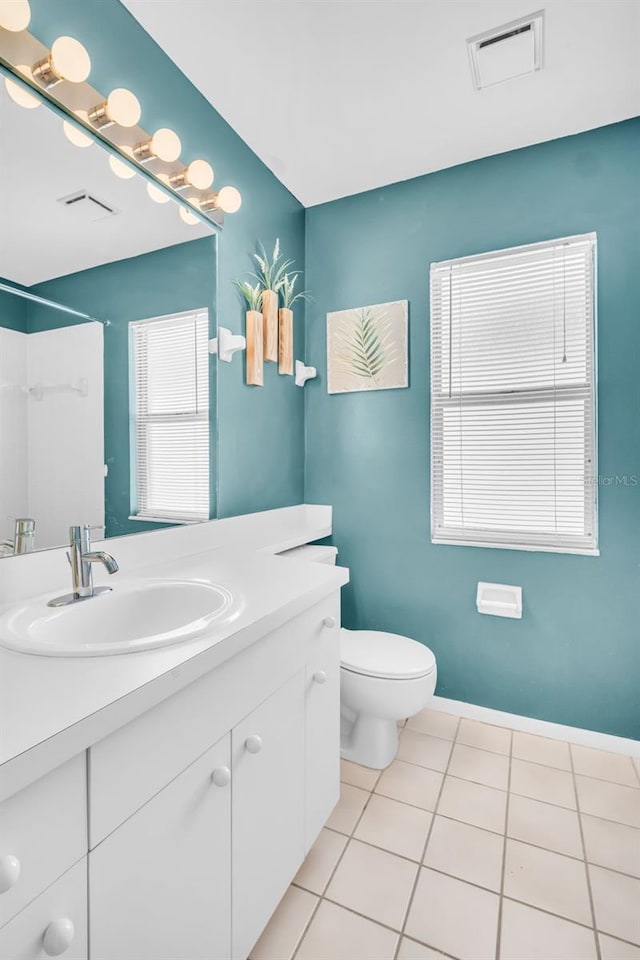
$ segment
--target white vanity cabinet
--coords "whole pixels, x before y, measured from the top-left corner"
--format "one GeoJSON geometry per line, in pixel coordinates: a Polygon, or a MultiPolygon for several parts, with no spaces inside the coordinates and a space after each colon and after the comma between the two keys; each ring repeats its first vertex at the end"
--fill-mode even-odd
{"type": "Polygon", "coordinates": [[[229,877],[231,868],[231,833],[230,738],[229,734],[199,758],[90,853],[90,904],[91,960],[158,960],[226,960],[230,957],[231,925],[229,877]]]}
{"type": "Polygon", "coordinates": [[[89,769],[90,847],[90,960],[245,960],[339,797],[339,596],[335,594],[305,611],[91,749],[89,769]]]}

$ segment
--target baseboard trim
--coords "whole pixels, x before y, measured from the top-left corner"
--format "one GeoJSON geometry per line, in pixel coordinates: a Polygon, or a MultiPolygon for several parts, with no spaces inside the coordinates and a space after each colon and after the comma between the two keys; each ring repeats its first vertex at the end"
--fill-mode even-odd
{"type": "Polygon", "coordinates": [[[635,757],[640,757],[640,741],[599,732],[573,727],[533,718],[517,715],[470,703],[433,696],[433,708],[442,712],[487,723],[577,744],[635,757]]]}

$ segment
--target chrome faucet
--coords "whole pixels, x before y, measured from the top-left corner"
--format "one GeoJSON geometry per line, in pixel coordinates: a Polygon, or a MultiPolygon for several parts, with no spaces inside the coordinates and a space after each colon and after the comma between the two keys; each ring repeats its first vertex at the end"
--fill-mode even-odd
{"type": "Polygon", "coordinates": [[[21,555],[33,551],[35,542],[35,535],[36,523],[34,519],[30,518],[18,518],[15,522],[15,532],[13,540],[4,540],[0,546],[10,548],[14,555],[21,555]]]}
{"type": "Polygon", "coordinates": [[[92,564],[96,562],[102,563],[110,575],[117,572],[119,568],[115,558],[105,551],[92,551],[90,541],[91,525],[70,527],[70,547],[67,557],[71,566],[73,592],[56,598],[48,602],[48,606],[54,607],[67,605],[92,598],[111,591],[111,587],[94,587],[92,575],[92,564]]]}

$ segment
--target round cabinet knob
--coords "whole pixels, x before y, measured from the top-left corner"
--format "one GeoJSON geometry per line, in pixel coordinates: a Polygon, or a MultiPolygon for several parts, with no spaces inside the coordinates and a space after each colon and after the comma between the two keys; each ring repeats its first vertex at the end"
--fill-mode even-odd
{"type": "Polygon", "coordinates": [[[43,947],[46,954],[50,956],[58,956],[64,953],[72,943],[74,936],[74,925],[71,919],[66,918],[62,918],[51,922],[47,927],[43,936],[43,947]]]}
{"type": "Polygon", "coordinates": [[[20,874],[20,862],[17,857],[10,855],[0,856],[0,894],[7,892],[16,882],[20,874]]]}
{"type": "Polygon", "coordinates": [[[332,629],[336,627],[336,620],[333,616],[324,617],[323,624],[326,628],[332,629]]]}
{"type": "Polygon", "coordinates": [[[263,744],[262,738],[257,735],[253,735],[248,737],[245,741],[245,748],[249,753],[256,754],[260,752],[262,748],[263,744]]]}
{"type": "Polygon", "coordinates": [[[231,773],[229,767],[224,766],[214,770],[212,774],[212,780],[215,785],[219,787],[225,787],[230,783],[231,777],[231,773]]]}
{"type": "Polygon", "coordinates": [[[320,684],[324,684],[327,679],[327,674],[323,669],[314,673],[312,678],[315,683],[320,684]]]}

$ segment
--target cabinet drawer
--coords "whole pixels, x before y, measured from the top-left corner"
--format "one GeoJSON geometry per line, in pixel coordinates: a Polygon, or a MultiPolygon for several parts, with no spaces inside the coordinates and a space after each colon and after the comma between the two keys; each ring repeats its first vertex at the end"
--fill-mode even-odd
{"type": "Polygon", "coordinates": [[[0,957],[4,960],[45,960],[54,954],[67,960],[87,960],[88,954],[87,927],[87,861],[85,857],[61,877],[0,930],[0,957]],[[53,935],[52,924],[59,926],[58,952],[45,951],[45,937],[53,935]],[[72,928],[62,925],[59,921],[71,921],[72,928]],[[64,949],[64,937],[70,938],[69,946],[64,949]]]}
{"type": "Polygon", "coordinates": [[[82,753],[0,804],[0,813],[2,876],[5,892],[0,894],[0,926],[4,925],[16,914],[70,867],[87,853],[86,755],[82,753]]]}
{"type": "Polygon", "coordinates": [[[340,595],[336,592],[254,643],[181,691],[95,745],[89,752],[90,848],[94,847],[197,758],[305,665],[311,653],[328,631],[339,633],[340,595]],[[330,617],[336,622],[332,629],[324,625],[324,619],[330,617]]]}

